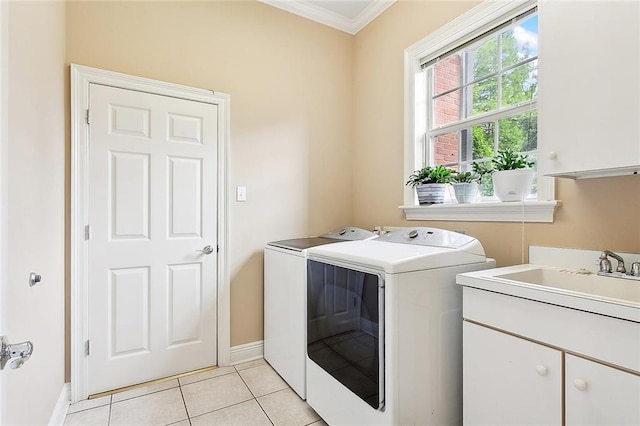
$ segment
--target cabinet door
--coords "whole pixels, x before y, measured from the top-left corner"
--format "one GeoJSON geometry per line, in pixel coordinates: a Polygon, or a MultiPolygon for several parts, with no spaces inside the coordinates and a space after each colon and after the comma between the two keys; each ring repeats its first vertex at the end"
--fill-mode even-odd
{"type": "Polygon", "coordinates": [[[545,0],[540,3],[539,14],[540,43],[539,48],[539,139],[538,154],[540,170],[545,174],[571,175],[576,172],[638,166],[640,162],[639,116],[640,110],[640,1],[579,1],[545,0]]]}
{"type": "Polygon", "coordinates": [[[562,421],[562,353],[557,350],[468,322],[463,323],[463,413],[465,425],[487,424],[496,425],[520,425],[533,424],[560,425],[562,421]]]}
{"type": "Polygon", "coordinates": [[[566,381],[565,385],[566,411],[566,425],[640,425],[640,377],[632,374],[597,363],[567,354],[566,359],[566,381]]]}

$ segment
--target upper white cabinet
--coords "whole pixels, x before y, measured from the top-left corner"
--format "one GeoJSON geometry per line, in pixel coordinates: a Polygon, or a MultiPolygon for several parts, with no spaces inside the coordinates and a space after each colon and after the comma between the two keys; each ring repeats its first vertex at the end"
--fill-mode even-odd
{"type": "Polygon", "coordinates": [[[539,10],[539,138],[538,153],[540,170],[547,175],[576,178],[622,175],[640,172],[640,1],[585,1],[541,0],[539,10]]]}

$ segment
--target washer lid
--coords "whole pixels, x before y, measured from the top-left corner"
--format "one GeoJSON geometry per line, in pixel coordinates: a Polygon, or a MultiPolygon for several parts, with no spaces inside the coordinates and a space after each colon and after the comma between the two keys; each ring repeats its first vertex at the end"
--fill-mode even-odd
{"type": "Polygon", "coordinates": [[[485,262],[486,258],[482,246],[479,241],[474,238],[460,234],[433,228],[416,228],[418,235],[412,238],[408,235],[415,229],[409,228],[392,232],[388,240],[384,236],[374,240],[346,242],[322,247],[309,248],[308,253],[309,259],[341,264],[342,266],[351,265],[382,270],[388,273],[399,273],[485,262]],[[428,234],[426,230],[433,231],[433,234],[428,234]],[[444,235],[449,233],[458,235],[444,235]]]}
{"type": "Polygon", "coordinates": [[[300,252],[309,248],[337,242],[361,240],[377,238],[378,236],[372,232],[356,227],[344,227],[327,233],[317,237],[306,237],[269,242],[268,245],[291,250],[300,252]]]}
{"type": "Polygon", "coordinates": [[[306,249],[327,244],[343,241],[338,239],[321,237],[307,237],[305,238],[300,238],[284,240],[269,242],[268,245],[300,252],[306,249]]]}

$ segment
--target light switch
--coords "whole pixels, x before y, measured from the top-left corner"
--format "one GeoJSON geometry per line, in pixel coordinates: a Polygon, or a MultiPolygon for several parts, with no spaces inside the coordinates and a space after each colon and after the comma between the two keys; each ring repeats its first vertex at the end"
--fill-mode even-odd
{"type": "Polygon", "coordinates": [[[246,187],[242,186],[238,186],[236,189],[236,200],[242,202],[246,201],[247,197],[246,187]]]}

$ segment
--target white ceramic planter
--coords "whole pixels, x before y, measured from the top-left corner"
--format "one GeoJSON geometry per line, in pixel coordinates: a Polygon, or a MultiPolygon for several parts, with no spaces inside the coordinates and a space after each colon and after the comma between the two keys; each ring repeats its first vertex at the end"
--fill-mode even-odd
{"type": "Polygon", "coordinates": [[[477,183],[473,182],[467,182],[465,183],[454,183],[453,186],[457,202],[461,204],[468,203],[472,203],[477,200],[479,187],[477,183]]]}
{"type": "Polygon", "coordinates": [[[428,184],[420,185],[416,186],[416,190],[418,198],[419,204],[422,205],[436,204],[443,203],[447,184],[431,183],[433,184],[428,184]]]}
{"type": "Polygon", "coordinates": [[[495,195],[499,200],[504,202],[521,201],[530,194],[534,170],[529,168],[523,169],[497,171],[492,174],[495,195]]]}

